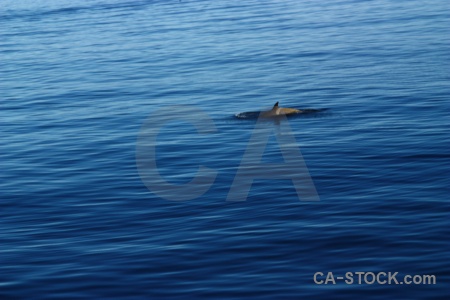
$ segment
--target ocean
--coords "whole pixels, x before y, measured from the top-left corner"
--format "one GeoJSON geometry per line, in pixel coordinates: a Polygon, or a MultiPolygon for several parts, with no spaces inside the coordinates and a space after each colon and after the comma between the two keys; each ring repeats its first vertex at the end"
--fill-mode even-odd
{"type": "Polygon", "coordinates": [[[450,2],[443,0],[418,1],[290,0],[238,1],[174,0],[0,1],[0,295],[2,299],[345,299],[446,299],[450,293],[450,133],[450,2]],[[286,107],[321,111],[278,120],[238,117],[245,113],[270,109],[277,102],[286,107]]]}

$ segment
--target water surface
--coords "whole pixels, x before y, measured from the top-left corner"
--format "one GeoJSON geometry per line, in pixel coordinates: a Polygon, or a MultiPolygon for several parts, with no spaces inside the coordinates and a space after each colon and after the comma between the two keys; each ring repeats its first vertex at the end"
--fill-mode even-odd
{"type": "MultiPolygon", "coordinates": [[[[0,8],[0,125],[1,131],[0,156],[0,295],[5,298],[98,298],[129,297],[159,299],[181,298],[234,299],[252,297],[260,299],[341,298],[358,297],[380,299],[444,298],[448,295],[449,271],[449,193],[448,176],[450,169],[449,105],[450,83],[449,3],[445,1],[272,1],[12,1],[4,1],[0,8]],[[324,115],[289,119],[289,126],[319,195],[320,202],[301,202],[290,180],[256,179],[245,202],[225,201],[255,126],[255,120],[237,120],[234,114],[270,108],[277,100],[284,107],[328,109],[324,115]],[[201,136],[191,124],[167,117],[158,137],[156,151],[158,171],[171,184],[189,183],[201,164],[218,172],[213,186],[204,195],[182,202],[167,201],[147,189],[136,170],[136,142],[144,120],[162,108],[189,104],[210,116],[217,130],[201,136]],[[313,277],[315,271],[343,276],[347,272],[392,272],[437,275],[437,285],[346,285],[314,285],[313,277]]],[[[283,124],[267,123],[265,129],[272,132],[262,159],[269,164],[284,162],[275,136],[283,124]]]]}

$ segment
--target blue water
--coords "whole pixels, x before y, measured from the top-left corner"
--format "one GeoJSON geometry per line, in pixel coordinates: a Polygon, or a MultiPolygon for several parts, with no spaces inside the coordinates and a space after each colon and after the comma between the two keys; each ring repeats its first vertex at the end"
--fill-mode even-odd
{"type": "Polygon", "coordinates": [[[134,1],[105,0],[85,1],[24,1],[2,0],[0,6],[0,295],[2,299],[59,298],[237,299],[244,298],[271,299],[333,298],[340,299],[446,299],[450,292],[449,116],[450,74],[450,2],[444,0],[376,1],[329,0],[243,1],[232,0],[134,1]],[[283,163],[276,134],[293,134],[321,201],[312,202],[300,200],[291,180],[255,179],[246,201],[225,201],[257,122],[234,118],[237,113],[268,109],[277,101],[285,107],[327,109],[326,113],[288,119],[289,123],[265,122],[262,128],[271,132],[262,160],[271,163],[283,163]],[[200,164],[217,172],[214,184],[202,195],[186,201],[165,200],[146,188],[136,165],[137,142],[147,120],[163,116],[156,147],[157,170],[170,184],[187,184],[196,174],[200,164]],[[357,271],[436,275],[437,285],[314,284],[315,272],[332,272],[337,276],[357,271]],[[213,122],[216,130],[202,136],[190,123],[177,119],[179,106],[192,105],[201,121],[206,114],[213,122]]]}

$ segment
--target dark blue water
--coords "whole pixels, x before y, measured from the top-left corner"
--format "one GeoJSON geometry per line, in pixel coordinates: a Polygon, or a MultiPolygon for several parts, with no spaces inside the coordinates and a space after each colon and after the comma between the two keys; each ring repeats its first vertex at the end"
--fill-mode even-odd
{"type": "MultiPolygon", "coordinates": [[[[234,1],[115,1],[3,1],[0,6],[0,293],[1,299],[58,298],[238,299],[243,298],[274,299],[328,298],[401,299],[445,299],[449,295],[450,273],[449,135],[450,55],[450,3],[444,0],[413,1],[234,1]],[[291,179],[255,179],[246,201],[236,202],[226,200],[257,122],[233,117],[238,113],[270,108],[277,100],[285,107],[327,109],[326,113],[263,123],[259,130],[271,132],[262,160],[268,163],[283,163],[276,135],[293,135],[321,201],[311,202],[299,199],[291,179]],[[215,174],[215,181],[205,194],[183,202],[163,199],[141,180],[136,162],[139,137],[143,130],[159,130],[155,154],[159,173],[169,184],[188,184],[202,164],[215,174]],[[315,272],[332,272],[337,276],[357,272],[399,272],[399,279],[406,274],[431,274],[437,277],[437,285],[352,284],[314,284],[315,272]],[[214,122],[207,134],[198,134],[193,124],[179,119],[182,105],[191,105],[195,111],[185,114],[206,124],[205,115],[214,122]]],[[[148,184],[159,184],[150,177],[148,184]]]]}

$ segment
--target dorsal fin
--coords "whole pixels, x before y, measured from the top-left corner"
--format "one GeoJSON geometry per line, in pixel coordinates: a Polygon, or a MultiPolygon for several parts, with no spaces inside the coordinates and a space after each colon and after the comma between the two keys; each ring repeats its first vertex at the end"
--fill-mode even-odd
{"type": "Polygon", "coordinates": [[[273,107],[273,108],[277,108],[279,103],[280,102],[276,102],[274,106],[273,107]]]}

